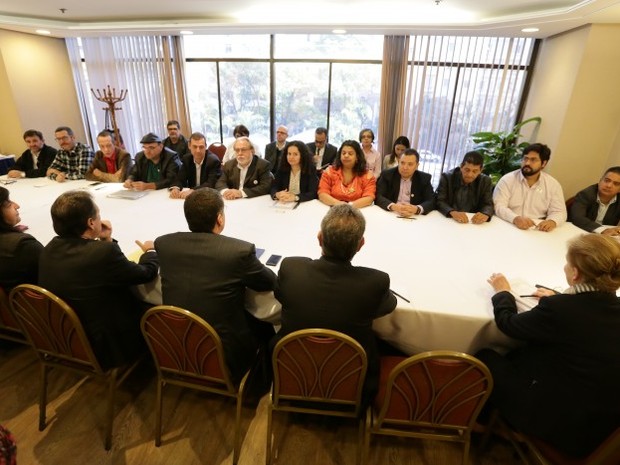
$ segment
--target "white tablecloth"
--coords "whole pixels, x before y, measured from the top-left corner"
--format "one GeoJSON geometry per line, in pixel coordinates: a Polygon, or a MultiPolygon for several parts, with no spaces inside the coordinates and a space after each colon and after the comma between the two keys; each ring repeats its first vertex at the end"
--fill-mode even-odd
{"type": "MultiPolygon", "coordinates": [[[[501,272],[533,293],[535,282],[555,288],[566,287],[563,268],[567,240],[583,232],[568,222],[550,233],[532,230],[522,231],[496,217],[484,225],[460,224],[435,212],[412,220],[402,219],[375,206],[361,209],[367,221],[364,246],[353,260],[353,264],[372,267],[385,271],[390,275],[392,289],[412,302],[408,303],[399,298],[397,310],[375,322],[375,328],[380,336],[409,354],[438,349],[449,349],[472,353],[485,346],[504,346],[512,344],[495,326],[490,298],[493,292],[486,280],[492,272],[501,272]]],[[[93,193],[100,208],[102,218],[111,220],[113,227],[113,235],[125,253],[129,255],[137,250],[134,240],[154,239],[166,233],[188,230],[183,213],[183,200],[168,199],[168,191],[153,191],[139,200],[112,199],[105,196],[122,187],[118,184],[106,184],[90,187],[88,181],[72,181],[62,184],[43,179],[23,179],[6,187],[11,191],[11,198],[21,204],[22,223],[30,226],[29,232],[45,244],[54,236],[49,211],[50,205],[58,195],[68,189],[85,188],[93,193]]],[[[304,203],[294,210],[274,209],[273,202],[267,195],[259,198],[226,201],[226,222],[224,234],[253,242],[257,248],[266,249],[260,261],[265,262],[270,255],[320,257],[317,236],[321,219],[329,208],[317,201],[304,203]]],[[[276,303],[262,295],[256,302],[266,316],[273,314],[276,303]]]]}

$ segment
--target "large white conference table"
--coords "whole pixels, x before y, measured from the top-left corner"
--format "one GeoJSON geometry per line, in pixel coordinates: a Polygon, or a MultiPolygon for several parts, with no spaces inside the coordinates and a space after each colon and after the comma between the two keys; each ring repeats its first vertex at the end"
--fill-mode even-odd
{"type": "MultiPolygon", "coordinates": [[[[410,219],[401,219],[375,205],[361,210],[367,221],[364,245],[353,260],[353,265],[373,267],[391,275],[391,289],[411,302],[399,298],[395,312],[375,321],[374,328],[381,337],[408,354],[430,350],[447,349],[473,353],[484,347],[508,348],[515,343],[500,332],[494,323],[491,299],[494,291],[486,281],[492,272],[503,272],[522,294],[532,293],[537,282],[558,290],[566,287],[563,269],[567,241],[584,232],[568,222],[549,233],[532,230],[523,231],[496,217],[482,225],[460,224],[436,212],[410,219]]],[[[120,184],[101,184],[93,187],[89,181],[70,181],[62,183],[41,178],[20,180],[4,187],[10,190],[12,199],[21,205],[22,224],[30,226],[28,231],[45,245],[54,235],[49,208],[58,195],[70,189],[85,189],[92,193],[100,209],[101,217],[112,221],[113,235],[128,257],[138,250],[133,240],[149,240],[170,232],[188,231],[183,212],[183,200],[169,199],[167,190],[153,191],[138,200],[115,199],[106,196],[122,188],[120,184]]],[[[265,251],[260,260],[264,263],[270,255],[319,257],[321,253],[317,238],[321,220],[329,208],[318,201],[306,202],[291,210],[277,208],[268,195],[256,198],[225,201],[226,224],[223,234],[252,242],[265,251]]],[[[273,295],[261,296],[263,304],[274,304],[273,295]]]]}

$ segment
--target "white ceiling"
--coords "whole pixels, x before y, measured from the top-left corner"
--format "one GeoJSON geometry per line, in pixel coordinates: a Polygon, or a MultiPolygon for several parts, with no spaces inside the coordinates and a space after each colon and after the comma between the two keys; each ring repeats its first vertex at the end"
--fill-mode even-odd
{"type": "Polygon", "coordinates": [[[335,28],[346,29],[349,33],[406,34],[421,32],[509,36],[522,35],[521,29],[525,27],[538,27],[540,32],[528,34],[533,37],[547,37],[589,23],[620,23],[620,0],[440,0],[438,5],[435,0],[178,0],[104,0],[0,0],[0,28],[32,33],[37,29],[46,29],[57,37],[137,33],[152,34],[159,33],[176,34],[181,30],[216,34],[227,33],[329,33],[335,28]]]}

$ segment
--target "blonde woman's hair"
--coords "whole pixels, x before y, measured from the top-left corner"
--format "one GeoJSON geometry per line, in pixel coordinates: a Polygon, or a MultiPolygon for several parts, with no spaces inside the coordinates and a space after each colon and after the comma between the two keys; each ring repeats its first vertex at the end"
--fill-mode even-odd
{"type": "Polygon", "coordinates": [[[569,242],[567,257],[569,264],[578,269],[582,277],[582,282],[593,286],[600,291],[615,293],[620,286],[620,244],[616,239],[603,235],[591,233],[580,236],[569,242]]]}

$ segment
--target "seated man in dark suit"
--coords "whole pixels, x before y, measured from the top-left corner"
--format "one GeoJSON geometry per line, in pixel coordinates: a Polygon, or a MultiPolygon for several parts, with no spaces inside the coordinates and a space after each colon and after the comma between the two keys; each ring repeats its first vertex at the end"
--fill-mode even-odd
{"type": "Polygon", "coordinates": [[[597,184],[592,185],[584,189],[577,194],[570,208],[568,219],[577,226],[589,232],[592,232],[615,236],[620,235],[620,229],[619,225],[620,219],[620,166],[615,166],[608,169],[597,184]]]}
{"type": "Polygon", "coordinates": [[[160,137],[153,133],[148,133],[141,140],[143,151],[137,153],[135,157],[135,164],[131,169],[128,177],[124,184],[124,187],[140,191],[147,190],[156,190],[170,187],[175,180],[181,163],[177,153],[164,146],[160,137]]]}
{"type": "Polygon", "coordinates": [[[182,163],[175,181],[170,189],[170,198],[186,198],[195,189],[208,187],[214,188],[217,180],[221,173],[221,163],[217,156],[207,150],[207,146],[206,137],[201,133],[197,132],[190,135],[189,146],[190,154],[185,154],[182,158],[182,163]]]}
{"type": "Polygon", "coordinates": [[[285,149],[287,144],[288,130],[286,126],[280,125],[276,131],[276,140],[270,143],[265,146],[265,159],[270,162],[270,169],[274,176],[279,167],[282,156],[285,155],[285,149]]]}
{"type": "Polygon", "coordinates": [[[259,345],[265,344],[274,333],[272,326],[253,317],[245,308],[245,287],[258,291],[274,290],[276,276],[257,259],[254,244],[222,235],[225,223],[224,204],[221,195],[213,189],[205,188],[193,192],[184,201],[184,212],[190,231],[167,234],[156,239],[155,246],[160,258],[163,303],[181,307],[196,314],[213,326],[222,340],[227,364],[234,380],[238,381],[253,362],[259,345]]]}
{"type": "Polygon", "coordinates": [[[224,199],[231,200],[241,198],[249,198],[269,194],[273,179],[273,175],[270,170],[270,163],[254,154],[254,147],[249,138],[243,136],[236,139],[234,143],[234,150],[236,154],[236,158],[230,160],[225,163],[221,175],[216,184],[216,189],[220,191],[224,199]]]}
{"type": "Polygon", "coordinates": [[[315,142],[307,144],[310,152],[313,156],[313,162],[319,175],[325,167],[326,168],[333,163],[336,158],[338,148],[328,142],[328,133],[327,129],[323,127],[320,127],[315,130],[315,142]]]}
{"type": "Polygon", "coordinates": [[[39,264],[39,285],[52,292],[64,300],[76,311],[100,364],[106,368],[123,364],[132,360],[146,348],[140,329],[140,322],[143,306],[132,293],[130,286],[152,281],[158,274],[158,261],[152,241],[136,242],[144,253],[137,264],[128,260],[111,236],[112,230],[110,223],[101,220],[98,208],[90,194],[84,191],[69,191],[59,196],[52,205],[51,212],[54,229],[58,235],[47,244],[41,254],[39,264]]]}
{"type": "Polygon", "coordinates": [[[400,157],[398,167],[384,170],[377,181],[377,186],[375,204],[386,210],[397,212],[401,216],[409,217],[420,214],[427,214],[435,208],[435,199],[433,188],[431,184],[431,175],[417,170],[419,163],[419,153],[414,149],[407,149],[400,157]]]}
{"type": "Polygon", "coordinates": [[[478,151],[471,151],[466,153],[460,166],[448,172],[442,174],[436,194],[436,208],[447,217],[451,217],[459,223],[468,223],[469,219],[465,212],[475,213],[470,221],[474,224],[482,224],[490,220],[494,212],[492,193],[493,188],[491,178],[482,173],[483,165],[483,157],[478,151]]]}
{"type": "Polygon", "coordinates": [[[25,177],[29,178],[42,177],[46,176],[47,170],[56,156],[57,150],[51,147],[46,145],[42,133],[36,130],[31,129],[24,132],[23,138],[29,150],[24,151],[11,168],[6,175],[11,178],[20,178],[25,177]]]}
{"type": "Polygon", "coordinates": [[[276,337],[279,338],[294,331],[307,328],[325,328],[342,332],[356,339],[366,350],[369,366],[365,386],[366,399],[370,399],[378,384],[379,365],[377,343],[372,328],[372,321],[393,311],[397,302],[390,289],[390,278],[386,273],[370,268],[352,266],[351,260],[364,244],[365,219],[359,210],[347,204],[334,205],[322,220],[318,239],[323,254],[319,260],[302,257],[290,257],[283,260],[279,272],[275,296],[282,304],[282,326],[276,337]]]}

